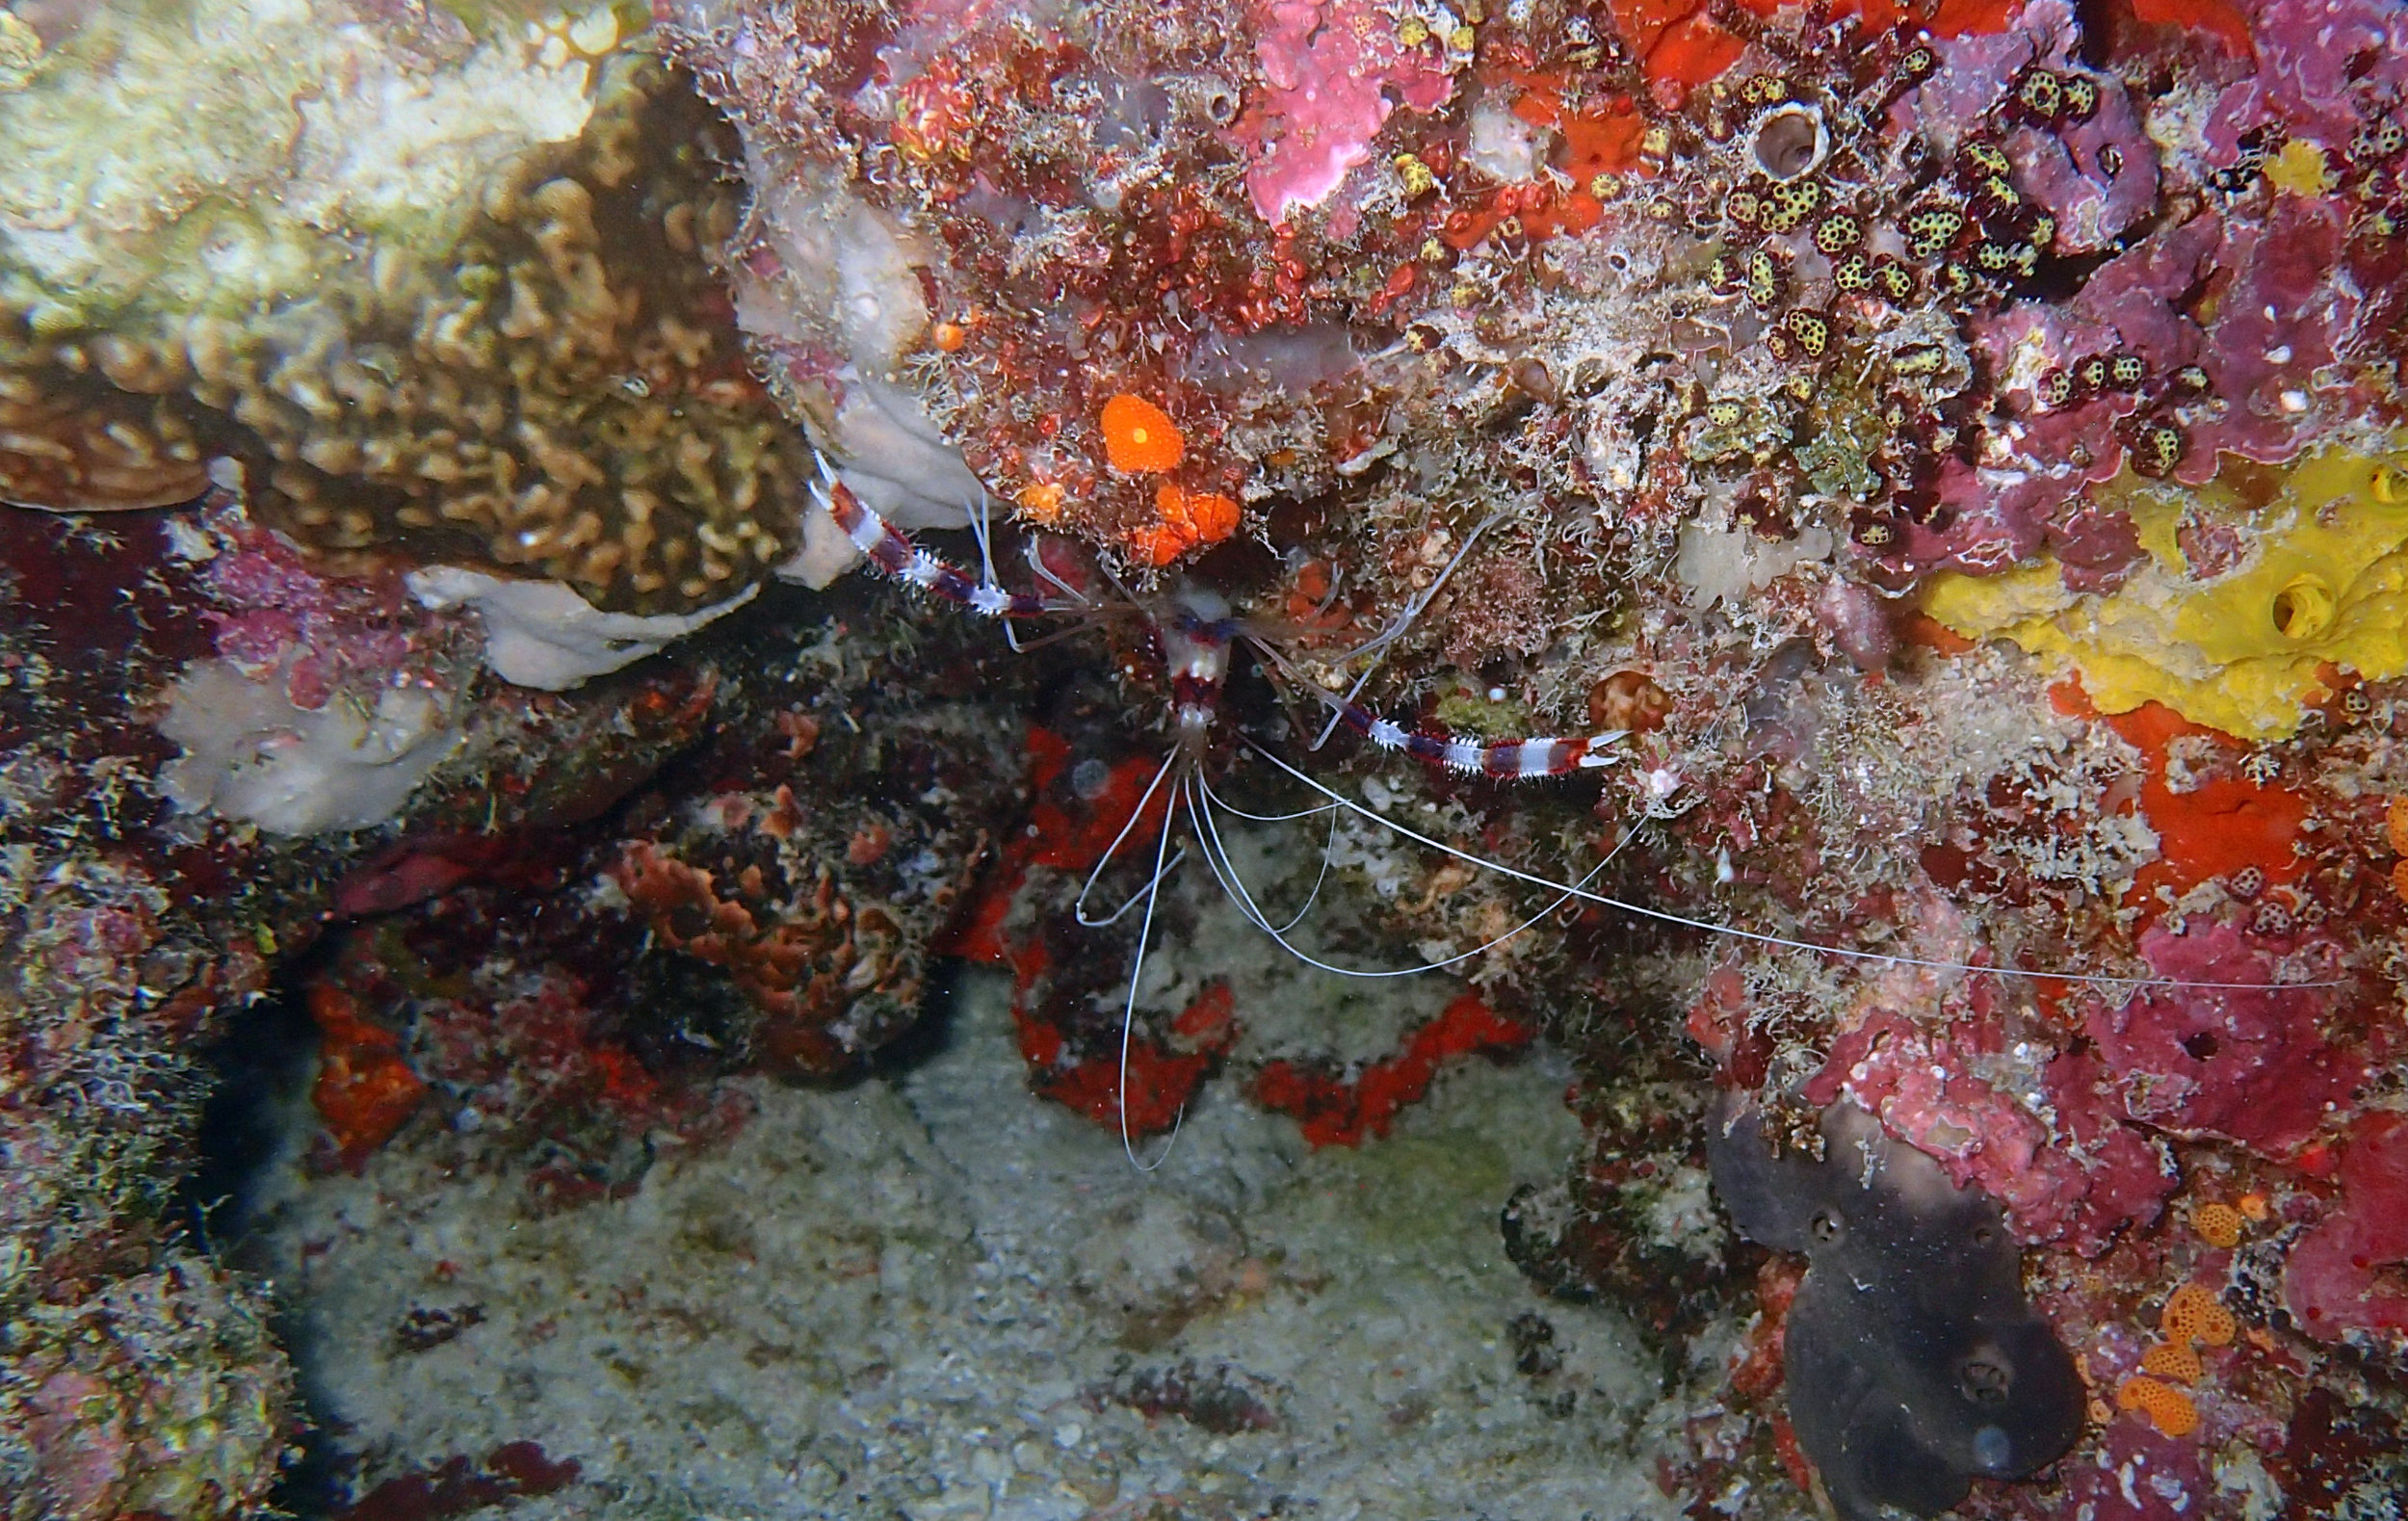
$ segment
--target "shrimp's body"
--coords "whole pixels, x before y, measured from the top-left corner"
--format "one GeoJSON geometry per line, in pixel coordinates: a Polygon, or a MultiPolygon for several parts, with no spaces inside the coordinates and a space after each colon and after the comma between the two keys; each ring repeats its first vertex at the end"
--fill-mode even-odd
{"type": "MultiPolygon", "coordinates": [[[[1142,618],[1169,677],[1171,745],[1139,800],[1083,885],[1074,905],[1080,924],[1109,926],[1141,904],[1143,907],[1121,1019],[1118,1103],[1123,1148],[1139,1163],[1127,1115],[1129,1058],[1139,988],[1161,886],[1187,852],[1172,852],[1172,835],[1182,827],[1243,916],[1300,962],[1340,976],[1376,978],[1414,975],[1469,960],[1517,935],[1567,903],[1582,901],[1665,925],[1774,948],[1883,965],[2034,978],[2129,991],[2147,986],[2263,990],[2264,983],[2200,982],[1984,965],[1823,944],[1676,913],[1605,893],[1591,886],[1612,859],[1610,852],[1579,879],[1565,880],[1520,869],[1423,833],[1342,794],[1247,736],[1239,737],[1256,755],[1320,800],[1290,814],[1262,816],[1236,810],[1216,793],[1203,769],[1217,733],[1234,649],[1243,642],[1287,690],[1327,707],[1330,730],[1344,725],[1382,752],[1404,755],[1450,774],[1507,782],[1571,775],[1613,764],[1623,733],[1479,740],[1398,722],[1308,679],[1271,635],[1240,616],[1221,593],[1185,580],[1159,596],[1104,601],[1074,589],[1032,554],[1031,564],[1058,595],[1013,592],[997,584],[984,522],[974,513],[983,570],[977,576],[928,551],[884,520],[828,471],[813,490],[853,544],[884,572],[982,616],[1003,622],[1015,648],[1024,648],[1017,626],[1036,620],[1142,618]],[[1470,951],[1413,967],[1371,970],[1335,965],[1297,947],[1288,934],[1303,914],[1274,925],[1230,858],[1218,820],[1224,815],[1274,823],[1343,813],[1400,840],[1552,895],[1545,906],[1470,951]],[[1162,819],[1151,874],[1136,896],[1109,915],[1090,915],[1086,903],[1102,875],[1147,819],[1162,819]]],[[[1351,654],[1383,648],[1435,594],[1436,584],[1418,596],[1400,623],[1351,654]]],[[[1490,524],[1484,523],[1464,539],[1464,550],[1490,524]]]]}

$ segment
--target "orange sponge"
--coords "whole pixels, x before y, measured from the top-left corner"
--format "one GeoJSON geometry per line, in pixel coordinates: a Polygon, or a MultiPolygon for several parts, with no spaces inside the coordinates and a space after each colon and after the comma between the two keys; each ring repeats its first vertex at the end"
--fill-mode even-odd
{"type": "Polygon", "coordinates": [[[2242,1213],[2231,1205],[2222,1203],[2205,1203],[2192,1208],[2189,1217],[2191,1228],[2209,1246],[2220,1248],[2230,1248],[2238,1244],[2245,1227],[2242,1213]]]}
{"type": "Polygon", "coordinates": [[[1166,412],[1156,405],[1132,393],[1114,394],[1103,407],[1100,418],[1109,461],[1112,469],[1127,474],[1160,473],[1174,468],[1184,457],[1184,438],[1166,412]]]}
{"type": "Polygon", "coordinates": [[[2160,1342],[2147,1349],[2141,1360],[2143,1372],[2159,1378],[2180,1383],[2197,1382],[2205,1371],[2198,1353],[2190,1346],[2160,1342]]]}
{"type": "Polygon", "coordinates": [[[1138,532],[1131,540],[1141,557],[1155,565],[1166,565],[1188,550],[1201,544],[1217,543],[1233,534],[1242,520],[1242,511],[1235,500],[1221,494],[1188,492],[1167,482],[1159,487],[1155,499],[1160,521],[1138,532]]]}

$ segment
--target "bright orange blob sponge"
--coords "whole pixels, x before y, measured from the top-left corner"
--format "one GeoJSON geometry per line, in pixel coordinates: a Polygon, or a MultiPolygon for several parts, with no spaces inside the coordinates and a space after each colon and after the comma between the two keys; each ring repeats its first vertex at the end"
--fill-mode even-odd
{"type": "Polygon", "coordinates": [[[1175,485],[1166,483],[1159,487],[1155,498],[1160,520],[1133,535],[1132,545],[1142,559],[1156,565],[1167,565],[1192,547],[1220,541],[1236,531],[1242,519],[1242,510],[1234,500],[1221,494],[1187,492],[1175,485]]]}
{"type": "Polygon", "coordinates": [[[1100,418],[1109,461],[1112,469],[1127,474],[1160,473],[1174,468],[1184,457],[1184,440],[1166,411],[1141,397],[1122,392],[1112,397],[1104,406],[1100,418]]]}

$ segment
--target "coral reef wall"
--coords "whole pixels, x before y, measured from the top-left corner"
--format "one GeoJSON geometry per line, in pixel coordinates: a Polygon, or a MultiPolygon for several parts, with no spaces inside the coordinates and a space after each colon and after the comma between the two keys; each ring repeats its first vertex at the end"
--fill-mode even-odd
{"type": "MultiPolygon", "coordinates": [[[[275,986],[319,1030],[306,1174],[480,1179],[496,1219],[641,1200],[657,1158],[730,1155],[760,1081],[853,1077],[914,1031],[940,953],[1003,966],[1028,1093],[1141,1140],[1221,1106],[1311,1146],[1374,1145],[1463,1058],[1549,1045],[1570,1062],[1581,1155],[1493,1202],[1531,1294],[1624,1305],[1663,1365],[1651,1482],[1689,1514],[1799,1515],[1815,1480],[1782,1403],[1782,1329],[1804,1270],[1716,1223],[1701,1141],[1715,1088],[1750,1094],[1772,1142],[1814,1150],[1817,1115],[1845,1104],[1998,1206],[2033,1309],[2076,1359],[2085,1418],[2070,1456],[1968,1502],[1985,1515],[2357,1515],[2398,1490],[2408,1334],[2397,1212],[2408,860],[2408,12],[2390,0],[672,0],[593,8],[306,0],[0,11],[0,468],[3,892],[1,1475],[28,1514],[242,1514],[270,1491],[294,1398],[259,1289],[178,1222],[207,1046],[275,986]],[[1286,997],[1205,879],[1144,895],[1158,826],[1235,879],[1319,892],[1314,954],[1350,966],[1460,962],[1441,995],[1286,997]],[[866,549],[809,492],[822,469],[893,526],[925,531],[1064,611],[1062,642],[1021,655],[965,609],[847,573],[866,549]],[[1615,737],[1578,776],[1507,785],[1320,735],[1333,693],[1426,732],[1615,737]],[[1225,611],[1243,639],[1207,736],[1173,751],[1172,635],[1225,611]],[[1215,843],[1215,821],[1318,805],[1343,800],[1290,843],[1215,843]]],[[[573,1453],[463,1426],[449,1452],[355,1449],[347,1502],[405,1482],[499,1500],[600,1494],[573,1453]]],[[[1257,1383],[1225,1367],[1212,1385],[1243,1462],[1257,1383]]]]}
{"type": "Polygon", "coordinates": [[[318,1025],[317,1166],[353,1166],[416,1116],[446,1069],[396,1032],[435,1036],[337,953],[355,924],[467,893],[578,893],[573,967],[531,948],[528,977],[572,993],[519,989],[499,1030],[481,1004],[446,1048],[480,1075],[516,1074],[484,1137],[497,1149],[571,1132],[543,1186],[579,1198],[622,1177],[624,1130],[722,1134],[724,1106],[647,1068],[604,1005],[662,1003],[736,1065],[815,1074],[853,1068],[916,1017],[931,942],[1017,797],[1018,727],[916,708],[939,690],[1013,694],[1019,668],[946,669],[951,624],[921,640],[882,597],[835,632],[824,610],[751,610],[785,661],[721,667],[705,647],[559,697],[500,679],[502,667],[563,688],[624,665],[748,593],[798,539],[794,497],[808,447],[749,373],[711,254],[743,205],[725,128],[641,39],[641,13],[297,6],[30,7],[0,13],[18,71],[0,82],[0,1512],[16,1518],[261,1514],[308,1429],[268,1285],[225,1261],[239,1205],[196,1191],[210,1050],[291,999],[318,1025]],[[430,596],[406,573],[481,567],[564,582],[566,603],[480,591],[430,596]],[[683,755],[678,790],[628,802],[683,755]]]}

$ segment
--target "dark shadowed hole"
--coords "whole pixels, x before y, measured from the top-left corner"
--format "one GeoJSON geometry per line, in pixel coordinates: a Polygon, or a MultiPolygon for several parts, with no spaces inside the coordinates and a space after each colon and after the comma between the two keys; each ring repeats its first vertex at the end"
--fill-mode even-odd
{"type": "Polygon", "coordinates": [[[2198,1032],[2183,1038],[2181,1043],[2185,1051],[2195,1060],[2204,1062],[2212,1058],[2218,1050],[2218,1042],[2212,1032],[2198,1032]]]}
{"type": "Polygon", "coordinates": [[[955,1035],[955,1011],[961,996],[965,975],[975,971],[971,964],[956,958],[931,959],[925,976],[919,1017],[905,1032],[877,1050],[864,1076],[875,1075],[891,1080],[933,1061],[953,1044],[955,1035]]]}
{"type": "Polygon", "coordinates": [[[223,1249],[250,1224],[255,1181],[283,1141],[292,1107],[304,1102],[319,1038],[296,981],[287,978],[259,1002],[234,1016],[228,1036],[205,1053],[209,1088],[195,1140],[196,1166],[177,1191],[171,1216],[206,1248],[223,1249]]]}
{"type": "MultiPolygon", "coordinates": [[[[301,988],[319,962],[313,956],[286,968],[262,999],[233,1015],[227,1036],[205,1053],[209,1088],[195,1138],[195,1166],[175,1193],[170,1217],[197,1246],[239,1269],[255,1270],[261,1265],[245,1259],[244,1238],[256,1220],[260,1187],[276,1159],[308,1138],[294,1131],[316,1125],[307,1091],[314,1075],[318,1037],[301,988]]],[[[300,1328],[287,1304],[279,1303],[271,1323],[277,1342],[296,1357],[299,1453],[282,1473],[271,1498],[275,1512],[306,1518],[328,1515],[343,1503],[342,1458],[333,1446],[334,1424],[313,1389],[296,1340],[300,1328]]]]}
{"type": "Polygon", "coordinates": [[[2003,1404],[2008,1398],[2010,1379],[2006,1370],[1999,1364],[1982,1357],[1968,1359],[1960,1371],[1960,1385],[1967,1398],[1979,1404],[1990,1406],[2003,1404]]]}
{"type": "MultiPolygon", "coordinates": [[[[289,970],[269,996],[238,1016],[228,1036],[208,1053],[212,1087],[199,1122],[196,1166],[176,1195],[172,1218],[222,1259],[254,1272],[264,1265],[246,1258],[243,1237],[255,1221],[260,1184],[278,1158],[308,1140],[294,1130],[316,1125],[307,1102],[319,1037],[301,990],[316,961],[289,970]]],[[[310,1521],[347,1516],[361,1455],[343,1448],[347,1429],[311,1376],[313,1357],[303,1322],[283,1302],[271,1322],[277,1342],[295,1357],[298,1451],[270,1496],[274,1512],[310,1521]]],[[[878,1075],[890,1078],[935,1058],[952,1040],[965,962],[943,960],[929,966],[921,1016],[906,1034],[878,1050],[866,1070],[832,1081],[835,1087],[878,1075]]]]}

